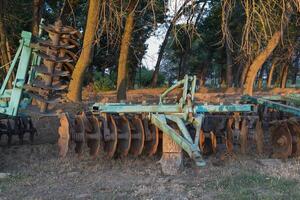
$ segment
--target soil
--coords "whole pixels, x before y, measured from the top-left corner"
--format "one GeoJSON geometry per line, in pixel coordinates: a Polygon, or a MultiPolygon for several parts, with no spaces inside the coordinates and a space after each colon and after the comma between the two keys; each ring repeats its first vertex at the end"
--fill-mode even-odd
{"type": "MultiPolygon", "coordinates": [[[[57,136],[58,118],[47,118],[35,119],[35,125],[38,130],[38,135],[33,145],[26,141],[24,145],[13,144],[10,148],[3,144],[4,137],[0,146],[0,200],[13,199],[250,199],[299,199],[300,195],[298,191],[300,180],[300,161],[294,158],[283,161],[275,159],[270,159],[268,155],[258,156],[249,150],[247,156],[241,155],[237,152],[232,156],[220,161],[215,154],[206,158],[207,163],[206,167],[199,168],[185,155],[182,169],[176,175],[170,176],[163,174],[159,162],[161,155],[159,154],[152,157],[141,156],[136,158],[132,157],[109,159],[102,152],[93,160],[86,151],[80,159],[70,150],[65,159],[58,158],[57,136]]],[[[66,106],[61,106],[73,113],[88,105],[76,105],[66,106]]],[[[96,95],[88,100],[92,101],[108,101],[109,97],[96,95]]],[[[152,91],[152,97],[157,99],[157,91],[152,91]]]]}
{"type": "Polygon", "coordinates": [[[207,159],[207,166],[198,169],[188,158],[185,159],[183,168],[177,175],[171,176],[164,175],[161,171],[159,160],[160,156],[148,157],[141,156],[137,158],[129,157],[121,159],[108,159],[102,153],[94,160],[85,153],[82,159],[78,159],[71,151],[65,159],[58,159],[57,144],[43,144],[31,145],[27,144],[20,146],[2,147],[0,154],[1,158],[0,165],[0,172],[10,174],[5,178],[0,178],[0,199],[226,199],[228,195],[232,195],[232,199],[243,197],[251,197],[247,192],[245,196],[240,196],[240,189],[238,193],[232,188],[226,188],[231,184],[236,185],[245,180],[252,181],[256,184],[248,188],[252,197],[272,197],[279,198],[288,197],[293,193],[288,193],[289,189],[284,190],[286,183],[277,182],[274,187],[274,181],[283,180],[293,181],[290,187],[296,197],[300,197],[293,188],[299,186],[300,177],[299,170],[300,164],[298,160],[290,160],[283,162],[279,160],[269,159],[262,159],[255,157],[247,157],[239,156],[234,159],[230,159],[220,165],[214,164],[213,156],[207,159]],[[258,181],[261,178],[266,181],[271,180],[269,185],[263,185],[261,189],[265,190],[261,196],[257,196],[259,190],[262,183],[258,181]],[[273,194],[270,196],[263,196],[266,194],[273,194]]]}

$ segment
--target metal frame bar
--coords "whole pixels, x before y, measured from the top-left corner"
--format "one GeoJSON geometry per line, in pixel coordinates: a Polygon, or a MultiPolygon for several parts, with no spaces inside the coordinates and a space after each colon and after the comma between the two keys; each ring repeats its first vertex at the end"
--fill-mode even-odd
{"type": "Polygon", "coordinates": [[[28,73],[29,64],[31,59],[32,53],[32,49],[30,46],[32,35],[30,32],[23,31],[21,35],[22,37],[21,42],[20,40],[20,45],[11,65],[8,73],[1,88],[0,93],[0,99],[7,98],[9,98],[9,103],[4,106],[0,107],[0,111],[2,115],[3,114],[12,116],[16,116],[18,113],[20,102],[22,97],[23,89],[25,82],[26,77],[28,73]],[[13,82],[13,87],[10,91],[6,89],[8,81],[11,76],[14,69],[17,63],[18,62],[17,70],[16,74],[15,79],[13,82]]]}
{"type": "Polygon", "coordinates": [[[180,135],[171,127],[167,124],[166,120],[165,115],[161,114],[151,114],[151,122],[161,130],[165,134],[169,135],[175,143],[179,145],[182,149],[186,151],[190,157],[194,160],[197,166],[205,166],[206,164],[201,155],[201,153],[199,147],[191,142],[186,138],[180,135]]]}
{"type": "Polygon", "coordinates": [[[295,106],[285,105],[281,103],[276,102],[262,98],[258,98],[249,96],[244,96],[243,99],[244,101],[248,101],[252,102],[256,104],[262,105],[266,107],[274,109],[280,111],[285,112],[298,116],[300,116],[300,108],[294,107],[295,106]]]}
{"type": "Polygon", "coordinates": [[[114,105],[108,104],[103,104],[97,103],[92,106],[92,110],[93,112],[110,113],[141,113],[145,112],[146,113],[182,113],[182,109],[180,105],[179,104],[167,105],[149,105],[131,104],[133,105],[127,104],[121,104],[123,103],[117,104],[112,104],[114,105]]]}
{"type": "Polygon", "coordinates": [[[199,104],[194,107],[194,112],[197,113],[204,113],[221,112],[253,112],[254,110],[253,105],[249,104],[242,104],[224,105],[199,105],[199,104]]]}

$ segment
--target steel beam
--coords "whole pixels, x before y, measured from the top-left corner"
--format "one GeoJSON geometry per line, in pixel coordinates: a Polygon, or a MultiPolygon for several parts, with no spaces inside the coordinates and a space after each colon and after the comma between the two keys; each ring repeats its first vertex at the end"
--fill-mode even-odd
{"type": "Polygon", "coordinates": [[[110,113],[181,113],[183,112],[181,107],[179,104],[165,105],[150,105],[130,104],[121,104],[123,103],[117,104],[101,104],[97,103],[92,106],[92,110],[93,112],[110,113]]]}
{"type": "Polygon", "coordinates": [[[250,112],[254,111],[253,106],[254,105],[248,104],[242,104],[224,105],[199,105],[199,104],[194,107],[194,112],[198,114],[200,113],[204,113],[221,112],[250,112]]]}

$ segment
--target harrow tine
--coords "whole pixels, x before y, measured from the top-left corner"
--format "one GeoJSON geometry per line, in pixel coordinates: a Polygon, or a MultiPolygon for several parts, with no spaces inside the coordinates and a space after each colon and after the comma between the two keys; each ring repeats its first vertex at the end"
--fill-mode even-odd
{"type": "Polygon", "coordinates": [[[13,127],[11,119],[8,119],[7,122],[7,131],[6,129],[7,133],[7,137],[8,137],[7,141],[7,145],[10,146],[12,142],[12,138],[13,132],[12,125],[13,127]]]}
{"type": "Polygon", "coordinates": [[[104,151],[105,152],[107,153],[108,157],[112,158],[115,154],[117,147],[118,139],[118,135],[116,123],[114,119],[111,115],[105,115],[98,118],[99,125],[100,124],[101,125],[100,128],[102,134],[101,136],[102,138],[101,143],[103,143],[104,151]]]}
{"type": "Polygon", "coordinates": [[[139,156],[142,152],[144,147],[145,137],[144,129],[142,121],[139,116],[136,115],[136,116],[129,118],[128,119],[130,125],[131,131],[131,142],[130,153],[134,155],[135,156],[139,156]]]}
{"type": "Polygon", "coordinates": [[[145,140],[144,148],[143,152],[147,155],[150,156],[154,155],[157,151],[159,142],[159,130],[156,126],[151,123],[150,122],[146,117],[144,117],[142,118],[143,128],[144,126],[145,140]]]}
{"type": "Polygon", "coordinates": [[[116,124],[118,133],[117,138],[118,138],[117,151],[120,156],[124,156],[124,157],[128,155],[131,144],[131,131],[128,119],[123,115],[121,116],[116,116],[114,117],[116,124]]]}
{"type": "Polygon", "coordinates": [[[24,136],[26,129],[23,125],[21,119],[23,118],[18,118],[20,117],[14,119],[15,123],[15,133],[18,135],[19,139],[19,143],[20,145],[24,144],[24,136]]]}
{"type": "Polygon", "coordinates": [[[37,130],[33,125],[33,123],[30,117],[28,121],[29,126],[30,140],[30,141],[32,144],[34,140],[34,136],[37,134],[37,130]]]}

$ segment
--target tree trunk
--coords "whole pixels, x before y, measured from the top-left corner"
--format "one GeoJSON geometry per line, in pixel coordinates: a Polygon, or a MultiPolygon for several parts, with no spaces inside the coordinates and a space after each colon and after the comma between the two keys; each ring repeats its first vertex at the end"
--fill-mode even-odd
{"type": "Polygon", "coordinates": [[[185,50],[182,50],[181,53],[180,60],[179,58],[178,70],[178,74],[177,79],[180,80],[181,80],[184,75],[183,76],[184,71],[183,73],[184,63],[183,65],[184,61],[185,57],[184,59],[185,55],[185,50]]]}
{"type": "Polygon", "coordinates": [[[174,16],[171,22],[165,35],[165,37],[160,48],[158,55],[158,58],[155,67],[152,77],[151,81],[151,85],[152,87],[156,87],[157,85],[159,70],[163,55],[165,51],[165,49],[167,45],[168,39],[171,34],[173,28],[177,21],[182,15],[184,13],[183,10],[185,7],[191,0],[185,0],[181,7],[179,9],[174,16]]]}
{"type": "Polygon", "coordinates": [[[126,18],[126,22],[124,32],[123,34],[121,43],[119,60],[118,65],[117,89],[117,99],[118,101],[122,100],[126,100],[127,79],[128,71],[127,60],[129,51],[129,47],[132,36],[132,32],[134,27],[134,17],[135,13],[134,9],[136,4],[136,0],[132,0],[130,3],[128,16],[126,18]]]}
{"type": "Polygon", "coordinates": [[[232,87],[233,79],[232,69],[233,63],[232,58],[231,51],[228,44],[227,39],[226,41],[225,47],[226,51],[226,65],[227,63],[226,70],[226,79],[227,87],[232,87]]]}
{"type": "Polygon", "coordinates": [[[130,68],[128,72],[128,88],[130,89],[134,89],[136,76],[137,69],[136,65],[137,67],[137,63],[134,63],[134,64],[130,66],[130,68]]]}
{"type": "Polygon", "coordinates": [[[84,73],[90,64],[92,60],[93,52],[93,47],[95,36],[96,34],[99,21],[99,15],[100,1],[98,0],[90,0],[89,3],[88,17],[87,18],[86,26],[83,43],[83,47],[79,58],[77,62],[74,70],[72,75],[72,79],[69,86],[68,98],[72,101],[77,102],[81,101],[82,91],[82,86],[84,75],[84,73]]]}
{"type": "Polygon", "coordinates": [[[260,71],[259,76],[257,82],[257,87],[258,89],[262,89],[263,83],[263,70],[264,72],[263,67],[260,71]]]}
{"type": "Polygon", "coordinates": [[[272,37],[268,42],[267,46],[266,47],[255,59],[250,66],[246,77],[244,93],[252,96],[253,92],[253,85],[257,74],[260,69],[270,55],[277,46],[280,40],[281,35],[281,31],[278,31],[274,33],[272,37]]]}
{"type": "Polygon", "coordinates": [[[267,82],[267,88],[271,88],[273,75],[276,65],[276,62],[273,62],[271,67],[270,70],[267,82]]]}
{"type": "Polygon", "coordinates": [[[156,87],[157,86],[159,70],[161,61],[162,61],[162,58],[165,51],[165,49],[167,45],[168,39],[171,34],[171,32],[173,28],[173,24],[171,23],[165,35],[165,37],[160,48],[160,50],[159,52],[157,61],[155,67],[152,77],[151,81],[151,85],[152,87],[156,87]]]}
{"type": "Polygon", "coordinates": [[[293,76],[292,80],[292,84],[296,86],[297,82],[297,76],[299,69],[299,68],[296,64],[294,67],[293,75],[292,78],[293,76]]]}
{"type": "Polygon", "coordinates": [[[289,65],[287,63],[283,68],[281,75],[280,87],[283,88],[287,87],[286,86],[288,74],[289,65]]]}
{"type": "Polygon", "coordinates": [[[44,2],[43,0],[33,0],[33,14],[32,29],[32,33],[34,36],[38,36],[39,34],[39,26],[41,18],[42,12],[42,6],[44,2]]]}
{"type": "MultiPolygon", "coordinates": [[[[5,28],[3,18],[3,16],[0,12],[0,49],[2,64],[5,65],[5,69],[6,73],[7,73],[10,67],[9,61],[10,62],[8,54],[7,45],[6,31],[5,28]]],[[[12,78],[10,78],[8,84],[8,88],[12,88],[12,78]]]]}

